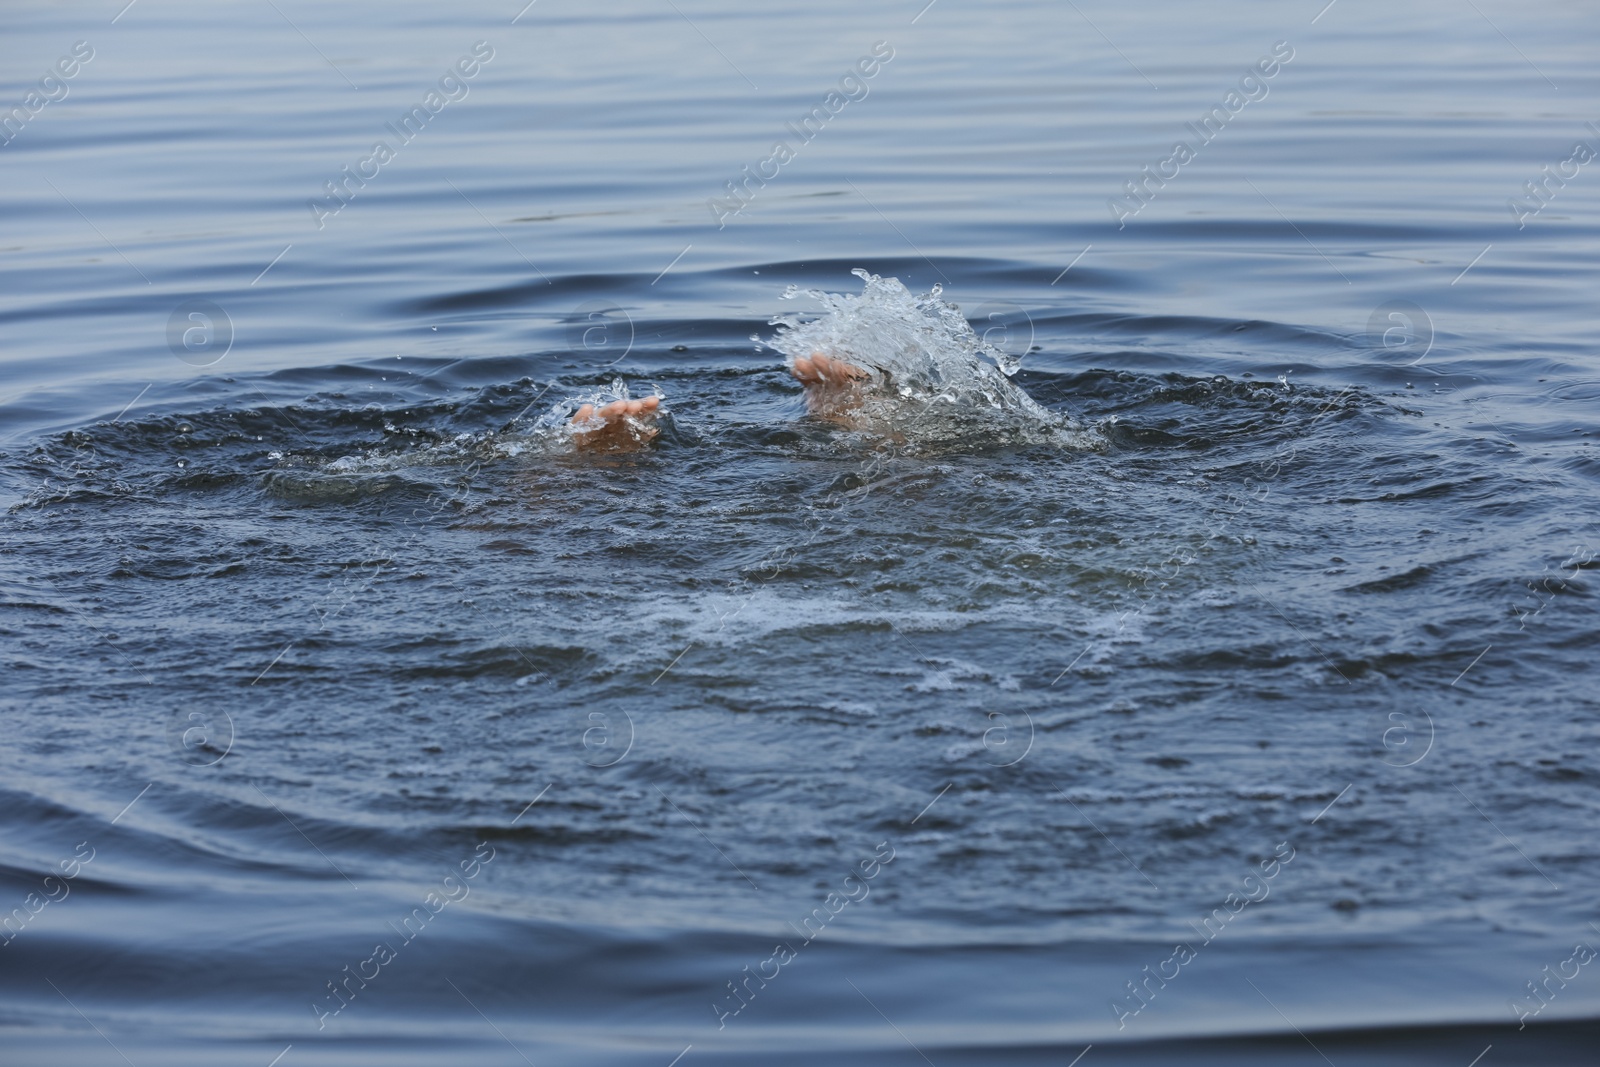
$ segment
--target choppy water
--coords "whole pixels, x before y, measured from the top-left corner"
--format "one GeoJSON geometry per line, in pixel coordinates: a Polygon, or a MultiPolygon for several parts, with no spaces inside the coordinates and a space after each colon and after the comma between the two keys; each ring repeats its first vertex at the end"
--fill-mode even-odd
{"type": "Polygon", "coordinates": [[[780,11],[725,4],[209,5],[9,5],[0,106],[24,108],[0,148],[0,364],[0,651],[5,666],[0,833],[0,1020],[9,1063],[674,1063],[1355,1063],[1589,1063],[1598,1027],[1595,699],[1597,182],[1600,110],[1590,5],[1165,4],[811,5],[780,11]],[[891,440],[809,418],[783,360],[823,339],[907,388],[882,411],[891,440]],[[560,413],[614,386],[665,398],[664,432],[648,451],[597,457],[567,447],[560,413]]]}

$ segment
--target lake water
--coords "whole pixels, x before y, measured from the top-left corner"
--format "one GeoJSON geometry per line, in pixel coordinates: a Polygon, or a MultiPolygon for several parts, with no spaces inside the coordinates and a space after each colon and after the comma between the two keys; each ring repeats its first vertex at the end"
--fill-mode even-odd
{"type": "Polygon", "coordinates": [[[0,35],[0,508],[0,716],[0,1036],[11,1064],[1082,1064],[1590,1064],[1600,1028],[1597,637],[1600,218],[1600,14],[1587,2],[1000,3],[742,5],[713,0],[427,4],[9,3],[0,35]],[[819,335],[874,366],[936,350],[968,360],[972,377],[899,401],[888,440],[808,418],[781,351],[819,335]],[[562,405],[621,383],[670,411],[652,449],[595,457],[563,446],[562,405]]]}

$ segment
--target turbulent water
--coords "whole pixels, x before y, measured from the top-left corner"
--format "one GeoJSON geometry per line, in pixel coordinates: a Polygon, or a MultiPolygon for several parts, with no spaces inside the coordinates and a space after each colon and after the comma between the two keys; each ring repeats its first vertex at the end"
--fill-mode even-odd
{"type": "Polygon", "coordinates": [[[596,1064],[1574,1064],[1592,1061],[1600,1008],[1595,571],[1600,568],[1595,176],[1572,142],[1600,145],[1590,9],[1344,3],[1326,7],[1045,4],[772,11],[708,4],[439,9],[406,4],[8,8],[5,105],[54,71],[49,100],[3,143],[0,394],[0,723],[0,1034],[9,1064],[596,1064]],[[582,403],[660,396],[660,436],[634,452],[582,452],[571,421],[582,403]],[[865,408],[846,422],[809,415],[789,364],[820,350],[868,371],[865,408]],[[379,138],[398,153],[340,199],[325,190],[379,138]],[[740,202],[728,189],[778,138],[796,152],[740,202]],[[1183,137],[1194,158],[1131,201],[1124,185],[1169,158],[1183,137]],[[1236,89],[1246,101],[1211,140],[1186,127],[1236,89]],[[412,139],[388,130],[431,91],[446,100],[412,139]],[[836,89],[845,102],[810,139],[789,130],[836,89]]]}
{"type": "MultiPolygon", "coordinates": [[[[866,288],[860,298],[813,291],[807,294],[828,309],[828,314],[806,321],[789,314],[772,320],[781,329],[770,342],[790,363],[820,353],[868,373],[863,385],[852,389],[842,418],[831,419],[904,448],[985,448],[1003,444],[1044,443],[1094,447],[1104,439],[1077,431],[1069,418],[1047,412],[1005,377],[1016,373],[1021,361],[979,337],[957,307],[940,299],[940,286],[917,298],[897,278],[884,279],[857,268],[866,288]]],[[[792,286],[784,295],[791,299],[798,295],[792,286]]],[[[832,403],[823,401],[822,413],[829,412],[832,403]]]]}

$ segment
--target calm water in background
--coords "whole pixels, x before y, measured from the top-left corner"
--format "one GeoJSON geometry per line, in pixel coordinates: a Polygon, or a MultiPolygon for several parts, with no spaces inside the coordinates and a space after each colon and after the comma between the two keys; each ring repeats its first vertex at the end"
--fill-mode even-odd
{"type": "Polygon", "coordinates": [[[6,6],[0,54],[6,108],[83,40],[94,54],[0,150],[4,721],[0,910],[22,909],[0,954],[6,1063],[303,1063],[1048,1063],[1162,1063],[1445,1063],[1588,1062],[1600,977],[1573,946],[1599,946],[1595,647],[1598,163],[1578,168],[1521,227],[1507,200],[1600,138],[1593,7],[1584,3],[1005,4],[533,4],[140,3],[6,6]],[[857,293],[856,267],[943,292],[1023,366],[1016,380],[1050,408],[1100,430],[1106,445],[882,451],[809,421],[767,338],[787,286],[857,293]],[[492,446],[552,403],[616,378],[664,393],[673,418],[656,450],[622,459],[508,454],[492,446]],[[1294,57],[1121,228],[1108,205],[1282,41],[1294,57]],[[408,144],[388,130],[482,40],[493,56],[408,144]],[[881,41],[894,55],[808,144],[789,131],[881,41]],[[783,138],[796,154],[725,226],[707,203],[783,138]],[[382,139],[397,151],[336,215],[307,206],[382,139]],[[1129,996],[1184,941],[1196,957],[1129,996]]]}

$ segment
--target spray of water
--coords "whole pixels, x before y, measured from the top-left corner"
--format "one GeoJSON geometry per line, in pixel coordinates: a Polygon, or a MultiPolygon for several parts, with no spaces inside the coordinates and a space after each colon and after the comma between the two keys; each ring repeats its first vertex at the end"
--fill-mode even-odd
{"type": "MultiPolygon", "coordinates": [[[[593,413],[584,421],[574,421],[574,415],[585,405],[592,405],[595,411],[613,402],[633,399],[625,382],[618,377],[607,387],[557,401],[524,431],[527,443],[534,446],[531,450],[550,452],[572,451],[575,434],[600,430],[605,424],[603,420],[593,413]]],[[[629,415],[623,419],[623,427],[639,444],[648,441],[651,436],[647,431],[647,423],[629,415]]],[[[508,438],[501,441],[500,446],[503,450],[518,448],[508,438]]],[[[663,395],[658,388],[648,394],[659,398],[663,395]]],[[[509,450],[505,454],[517,454],[509,450]]]]}
{"type": "Polygon", "coordinates": [[[1017,361],[980,339],[956,307],[942,300],[940,287],[918,297],[897,279],[881,277],[859,269],[852,272],[865,283],[860,296],[789,288],[783,298],[809,297],[825,309],[819,317],[803,320],[799,314],[778,315],[769,322],[779,330],[769,339],[751,338],[785,355],[790,364],[819,352],[866,369],[871,375],[860,410],[860,427],[869,432],[887,432],[911,445],[956,445],[1050,443],[1080,448],[1100,446],[1104,438],[1040,406],[1009,379],[1017,361]]]}

